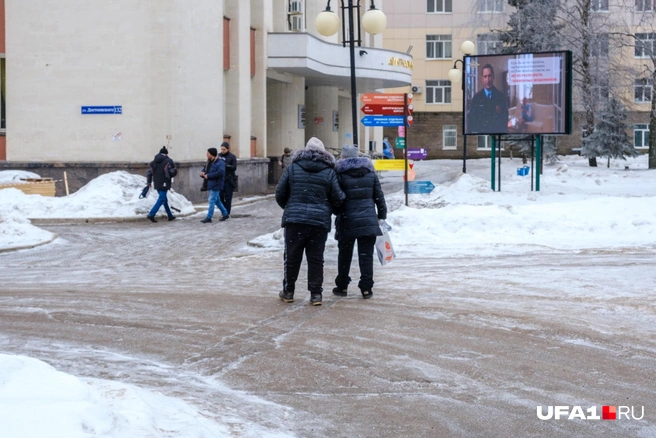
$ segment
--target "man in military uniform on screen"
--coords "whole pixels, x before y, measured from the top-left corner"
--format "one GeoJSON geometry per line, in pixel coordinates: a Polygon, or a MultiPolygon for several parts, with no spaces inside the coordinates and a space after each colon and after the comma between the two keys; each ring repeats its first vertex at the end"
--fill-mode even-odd
{"type": "Polygon", "coordinates": [[[468,133],[495,134],[505,134],[508,130],[508,108],[506,102],[506,96],[494,86],[494,68],[489,64],[485,64],[481,70],[483,89],[476,93],[471,102],[468,117],[467,116],[468,133]]]}

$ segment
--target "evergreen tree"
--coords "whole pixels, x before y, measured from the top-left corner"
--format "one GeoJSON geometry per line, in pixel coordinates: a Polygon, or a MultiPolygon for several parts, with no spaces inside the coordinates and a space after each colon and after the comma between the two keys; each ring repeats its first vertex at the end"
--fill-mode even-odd
{"type": "MultiPolygon", "coordinates": [[[[596,0],[565,0],[561,6],[561,16],[566,28],[562,34],[565,46],[573,51],[573,81],[575,96],[584,114],[584,139],[593,134],[595,128],[597,113],[607,99],[608,93],[609,62],[607,57],[600,56],[601,48],[608,47],[608,30],[614,28],[614,22],[619,18],[612,14],[596,12],[596,6],[600,3],[596,0]]],[[[589,158],[589,166],[597,167],[596,158],[592,150],[585,151],[587,143],[583,143],[582,154],[589,158]]]]}
{"type": "MultiPolygon", "coordinates": [[[[510,54],[515,53],[538,52],[558,50],[560,46],[560,39],[559,34],[564,26],[558,22],[558,15],[560,0],[543,0],[539,1],[521,0],[508,0],[509,5],[516,7],[516,11],[511,14],[506,29],[498,31],[504,44],[503,53],[510,54]]],[[[544,136],[542,145],[546,159],[553,162],[556,158],[556,138],[552,136],[544,136]]],[[[526,140],[510,141],[510,147],[519,150],[526,163],[526,156],[530,155],[531,141],[526,140]]]]}
{"type": "Polygon", "coordinates": [[[560,39],[559,34],[563,27],[558,21],[557,17],[560,4],[560,0],[542,0],[538,1],[522,0],[511,0],[507,2],[517,10],[510,15],[507,29],[499,31],[504,47],[503,53],[534,52],[557,50],[560,46],[560,39]]]}
{"type": "Polygon", "coordinates": [[[627,115],[626,109],[617,98],[611,97],[608,101],[606,107],[598,114],[597,121],[593,133],[583,139],[583,146],[581,154],[587,157],[608,157],[608,167],[611,158],[615,159],[620,158],[625,160],[627,156],[634,157],[639,154],[634,147],[632,139],[626,132],[629,128],[626,123],[627,115]]]}

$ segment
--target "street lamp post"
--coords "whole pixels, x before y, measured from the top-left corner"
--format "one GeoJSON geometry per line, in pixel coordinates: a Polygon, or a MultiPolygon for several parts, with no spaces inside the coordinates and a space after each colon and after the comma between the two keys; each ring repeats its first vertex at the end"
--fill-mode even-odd
{"type": "MultiPolygon", "coordinates": [[[[348,41],[346,38],[345,23],[342,19],[342,32],[343,46],[349,43],[350,59],[351,103],[352,111],[353,144],[359,147],[358,140],[358,123],[357,100],[356,81],[355,58],[355,42],[361,47],[361,25],[367,33],[374,35],[381,32],[386,28],[387,20],[383,12],[377,9],[374,4],[374,0],[372,0],[369,8],[360,21],[360,0],[354,4],[354,0],[348,0],[346,6],[344,0],[341,0],[342,18],[347,10],[349,15],[348,36],[348,41]],[[356,40],[354,32],[355,28],[354,24],[354,9],[357,13],[357,31],[358,37],[356,40]]],[[[331,0],[328,0],[325,10],[318,15],[315,20],[315,27],[320,34],[324,36],[333,36],[338,30],[340,21],[338,16],[330,8],[331,0]]]]}
{"type": "MultiPolygon", "coordinates": [[[[465,127],[464,122],[465,112],[465,70],[464,61],[461,59],[456,59],[452,69],[448,72],[448,76],[452,83],[462,82],[463,100],[463,173],[466,173],[467,140],[467,136],[465,133],[465,127]],[[457,63],[460,62],[462,67],[462,73],[457,68],[457,63]]],[[[462,43],[460,48],[462,53],[465,55],[469,55],[473,54],[475,50],[475,46],[473,42],[467,40],[462,43]]]]}

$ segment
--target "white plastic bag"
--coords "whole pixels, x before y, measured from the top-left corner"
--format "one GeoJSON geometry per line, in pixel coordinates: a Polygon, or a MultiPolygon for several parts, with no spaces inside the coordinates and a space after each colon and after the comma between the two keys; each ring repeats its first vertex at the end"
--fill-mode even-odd
{"type": "Polygon", "coordinates": [[[391,239],[385,227],[381,226],[382,236],[377,236],[375,245],[377,254],[379,259],[380,263],[384,266],[392,261],[395,257],[395,253],[392,244],[391,239]]]}

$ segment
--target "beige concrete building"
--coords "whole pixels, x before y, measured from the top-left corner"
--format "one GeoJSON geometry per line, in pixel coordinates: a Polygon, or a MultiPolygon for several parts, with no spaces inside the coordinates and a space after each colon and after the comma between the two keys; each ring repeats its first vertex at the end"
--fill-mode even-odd
{"type": "MultiPolygon", "coordinates": [[[[447,75],[457,60],[464,56],[459,47],[466,39],[475,43],[477,55],[493,54],[502,44],[499,36],[490,29],[506,29],[509,16],[515,9],[509,5],[507,0],[424,0],[420,1],[386,0],[385,5],[388,22],[384,35],[384,46],[392,50],[405,51],[411,46],[414,64],[412,85],[387,92],[413,92],[414,122],[408,133],[410,147],[429,149],[429,158],[462,158],[466,140],[467,156],[473,158],[489,156],[491,142],[488,136],[462,136],[463,93],[461,83],[452,84],[447,75]]],[[[614,94],[621,97],[629,112],[630,135],[634,137],[634,144],[639,151],[648,151],[649,115],[651,104],[652,80],[642,66],[650,63],[648,50],[635,48],[631,39],[624,39],[625,46],[610,38],[592,50],[597,61],[604,64],[613,64],[615,69],[609,76],[613,77],[614,94]]],[[[656,40],[656,14],[653,1],[620,0],[616,1],[596,0],[591,3],[592,13],[599,21],[599,28],[607,37],[613,32],[633,32],[647,41],[647,46],[653,48],[656,40]]],[[[574,90],[574,121],[571,135],[557,137],[558,153],[571,153],[581,146],[582,121],[580,100],[574,90]]],[[[396,136],[396,129],[386,129],[385,133],[392,139],[396,136]]],[[[462,64],[457,62],[457,67],[462,69],[462,64]]],[[[397,157],[402,152],[396,149],[397,157]]]]}
{"type": "MultiPolygon", "coordinates": [[[[279,157],[285,147],[302,148],[309,137],[316,136],[335,149],[352,139],[349,50],[340,44],[341,36],[321,37],[314,28],[314,19],[325,7],[325,1],[287,0],[199,0],[192,3],[180,0],[90,2],[82,0],[0,0],[0,51],[2,82],[2,130],[0,134],[0,169],[28,169],[60,180],[63,170],[69,170],[69,184],[74,190],[101,173],[123,168],[139,174],[163,144],[182,170],[176,181],[178,191],[195,200],[200,197],[198,173],[206,150],[228,140],[239,161],[240,195],[265,192],[272,177],[272,157],[279,157]]],[[[412,60],[408,54],[382,49],[382,37],[362,33],[363,54],[358,49],[355,61],[358,93],[411,84],[412,70],[389,59],[412,60]]],[[[382,128],[359,128],[360,144],[382,140],[382,128]]],[[[363,1],[360,16],[367,11],[363,1]]],[[[385,11],[381,0],[376,7],[385,11]]]]}

